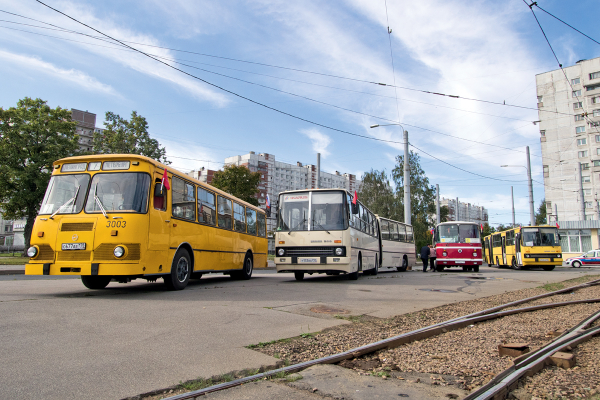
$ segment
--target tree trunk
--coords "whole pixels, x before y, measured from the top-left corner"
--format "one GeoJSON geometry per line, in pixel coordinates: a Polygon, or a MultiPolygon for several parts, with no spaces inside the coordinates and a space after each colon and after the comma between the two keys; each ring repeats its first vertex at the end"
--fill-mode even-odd
{"type": "Polygon", "coordinates": [[[34,209],[33,213],[30,211],[27,216],[24,231],[24,246],[23,255],[26,256],[27,250],[30,246],[30,242],[32,230],[34,225],[37,214],[34,209]]]}

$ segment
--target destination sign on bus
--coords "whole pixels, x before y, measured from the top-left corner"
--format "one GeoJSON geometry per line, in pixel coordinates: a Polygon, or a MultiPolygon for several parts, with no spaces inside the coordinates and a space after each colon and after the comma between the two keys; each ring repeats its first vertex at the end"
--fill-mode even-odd
{"type": "Polygon", "coordinates": [[[87,166],[87,163],[73,163],[69,164],[64,164],[61,168],[61,172],[76,172],[85,171],[87,166]]]}
{"type": "Polygon", "coordinates": [[[130,161],[105,161],[103,164],[103,170],[125,170],[129,169],[130,165],[130,161]]]}
{"type": "Polygon", "coordinates": [[[301,202],[308,201],[309,197],[308,194],[304,194],[306,195],[285,195],[284,197],[284,201],[287,202],[301,202]]]}

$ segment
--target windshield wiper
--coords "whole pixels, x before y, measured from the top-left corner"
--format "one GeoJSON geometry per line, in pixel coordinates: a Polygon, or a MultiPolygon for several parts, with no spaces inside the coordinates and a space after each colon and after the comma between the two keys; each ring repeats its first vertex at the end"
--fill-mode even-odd
{"type": "Polygon", "coordinates": [[[94,197],[97,204],[105,217],[106,218],[108,219],[108,217],[105,209],[101,201],[97,195],[97,185],[99,184],[96,184],[94,191],[94,197]]]}
{"type": "Polygon", "coordinates": [[[314,229],[315,224],[319,226],[321,229],[325,231],[329,234],[330,234],[330,232],[322,226],[322,225],[315,221],[315,216],[314,218],[315,213],[313,211],[313,216],[312,221],[313,225],[312,225],[314,229]]]}
{"type": "Polygon", "coordinates": [[[74,203],[77,198],[80,187],[79,185],[78,188],[76,190],[75,195],[66,202],[55,211],[49,218],[51,219],[65,207],[71,203],[72,202],[74,203]]]}
{"type": "Polygon", "coordinates": [[[290,230],[288,233],[288,235],[290,235],[292,231],[298,227],[306,221],[306,220],[305,216],[301,221],[292,228],[290,230]]]}

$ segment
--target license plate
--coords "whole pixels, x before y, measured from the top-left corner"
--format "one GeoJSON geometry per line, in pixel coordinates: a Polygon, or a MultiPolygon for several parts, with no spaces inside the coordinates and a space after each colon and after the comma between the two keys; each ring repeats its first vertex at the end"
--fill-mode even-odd
{"type": "Polygon", "coordinates": [[[457,264],[465,264],[465,261],[456,261],[457,264]]]}
{"type": "Polygon", "coordinates": [[[549,258],[539,258],[538,260],[542,262],[542,261],[545,262],[549,262],[552,260],[549,258]]]}
{"type": "Polygon", "coordinates": [[[86,248],[86,243],[63,243],[61,248],[63,251],[66,250],[85,250],[86,248]]]}
{"type": "Polygon", "coordinates": [[[318,258],[301,258],[297,260],[299,261],[297,262],[302,263],[320,263],[320,259],[318,258]]]}

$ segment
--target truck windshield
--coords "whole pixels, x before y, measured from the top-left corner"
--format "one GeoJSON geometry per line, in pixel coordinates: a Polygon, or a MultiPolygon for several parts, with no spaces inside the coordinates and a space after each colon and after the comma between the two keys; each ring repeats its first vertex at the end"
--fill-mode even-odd
{"type": "Polygon", "coordinates": [[[302,192],[298,193],[282,194],[279,201],[278,231],[337,230],[341,230],[346,229],[347,225],[345,218],[343,192],[302,192]]]}
{"type": "Polygon", "coordinates": [[[72,175],[55,175],[51,177],[40,209],[40,214],[49,214],[51,215],[57,211],[61,214],[75,214],[81,212],[90,179],[89,174],[74,174],[72,175]],[[73,198],[77,192],[77,199],[73,198]]]}
{"type": "Polygon", "coordinates": [[[107,212],[128,212],[145,213],[147,210],[147,200],[149,191],[150,179],[150,175],[143,173],[104,173],[94,175],[90,187],[90,192],[84,209],[88,213],[102,212],[99,204],[99,201],[107,212]],[[100,200],[96,201],[95,196],[100,200]]]}
{"type": "Polygon", "coordinates": [[[436,230],[436,234],[435,241],[438,243],[480,243],[480,234],[477,225],[471,224],[450,224],[446,225],[439,225],[436,230]]]}
{"type": "Polygon", "coordinates": [[[522,228],[522,240],[523,246],[529,246],[527,247],[538,246],[559,246],[560,244],[558,237],[558,232],[557,228],[547,227],[549,228],[522,228]]]}

